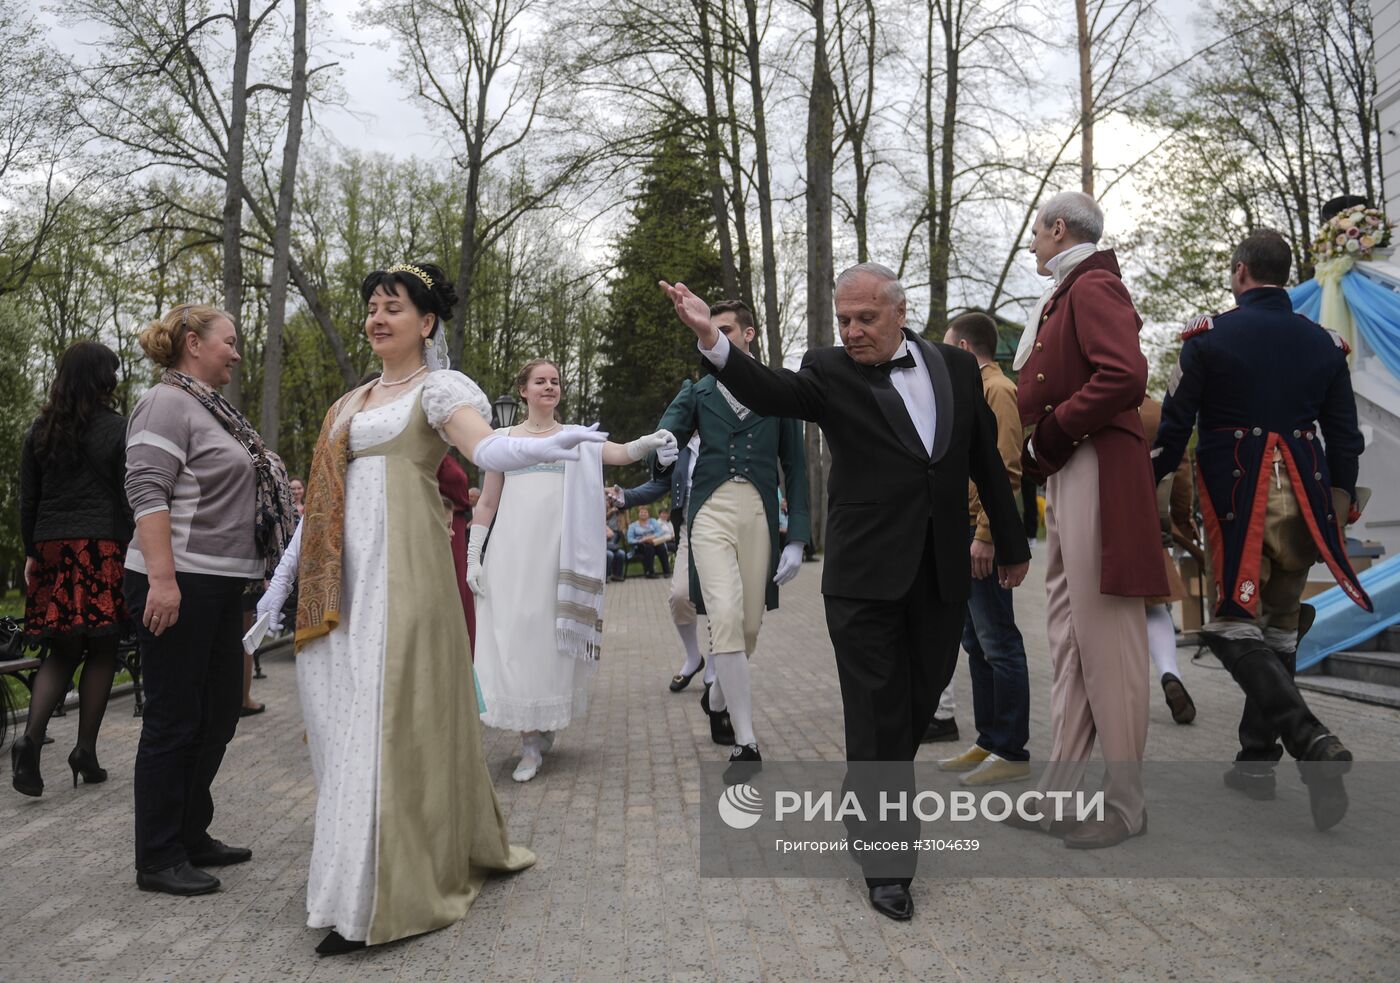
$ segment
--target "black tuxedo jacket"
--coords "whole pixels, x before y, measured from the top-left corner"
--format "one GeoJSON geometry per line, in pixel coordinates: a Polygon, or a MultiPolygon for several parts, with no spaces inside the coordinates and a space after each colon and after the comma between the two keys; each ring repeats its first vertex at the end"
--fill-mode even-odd
{"type": "Polygon", "coordinates": [[[983,395],[981,376],[974,357],[958,348],[928,342],[906,330],[910,345],[919,345],[935,395],[936,425],[931,454],[926,452],[900,395],[884,370],[859,364],[841,346],[808,351],[799,370],[772,369],[751,358],[730,357],[721,371],[705,363],[743,404],[763,416],[802,418],[820,425],[831,454],[823,584],[824,594],[863,600],[899,600],[908,592],[923,558],[926,538],[932,532],[939,598],[950,603],[968,599],[970,581],[968,480],[975,482],[990,523],[999,566],[1028,562],[1030,555],[1019,511],[996,444],[996,421],[983,395]]]}

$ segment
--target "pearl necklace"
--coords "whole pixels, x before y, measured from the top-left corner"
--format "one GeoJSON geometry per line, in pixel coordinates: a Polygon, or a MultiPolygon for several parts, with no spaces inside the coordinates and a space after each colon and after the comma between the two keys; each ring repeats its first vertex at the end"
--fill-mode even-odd
{"type": "Polygon", "coordinates": [[[405,384],[427,371],[426,363],[417,370],[404,378],[400,380],[390,382],[386,380],[381,376],[378,381],[379,385],[387,388],[400,386],[405,384]]]}
{"type": "Polygon", "coordinates": [[[531,427],[527,421],[522,424],[522,428],[530,433],[541,434],[550,432],[559,427],[559,423],[557,421],[551,424],[550,426],[543,429],[536,429],[531,427]]]}

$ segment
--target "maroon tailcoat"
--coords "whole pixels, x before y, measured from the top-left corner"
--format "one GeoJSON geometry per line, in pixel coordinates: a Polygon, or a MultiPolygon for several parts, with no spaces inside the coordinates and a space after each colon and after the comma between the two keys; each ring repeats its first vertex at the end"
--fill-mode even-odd
{"type": "Polygon", "coordinates": [[[1018,375],[1018,406],[1023,425],[1033,428],[1034,459],[1025,461],[1028,473],[1048,476],[1063,467],[1082,442],[1089,441],[1098,457],[1102,555],[1101,592],[1112,595],[1154,597],[1169,593],[1161,557],[1161,539],[1149,450],[1138,411],[1146,392],[1148,368],[1137,338],[1142,324],[1125,287],[1113,251],[1104,250],[1086,257],[1065,277],[1043,309],[1034,348],[1018,375]]]}

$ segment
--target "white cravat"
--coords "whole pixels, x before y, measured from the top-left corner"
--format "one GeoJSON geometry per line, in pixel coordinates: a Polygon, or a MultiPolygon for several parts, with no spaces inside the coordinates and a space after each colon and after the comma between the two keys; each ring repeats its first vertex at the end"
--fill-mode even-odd
{"type": "MultiPolygon", "coordinates": [[[[902,357],[906,351],[912,352],[916,365],[911,368],[895,368],[890,371],[891,383],[901,398],[927,453],[931,454],[937,411],[928,367],[918,346],[910,346],[906,337],[894,355],[895,359],[902,357]]],[[[697,344],[702,355],[718,369],[723,369],[730,354],[730,343],[721,332],[718,341],[711,350],[697,344]]]]}
{"type": "Polygon", "coordinates": [[[1013,370],[1019,371],[1030,357],[1038,331],[1041,316],[1052,295],[1066,276],[1082,261],[1098,249],[1094,243],[1080,243],[1072,246],[1046,261],[1047,268],[1051,271],[1052,281],[1036,303],[1025,326],[1012,363],[1013,370]]]}

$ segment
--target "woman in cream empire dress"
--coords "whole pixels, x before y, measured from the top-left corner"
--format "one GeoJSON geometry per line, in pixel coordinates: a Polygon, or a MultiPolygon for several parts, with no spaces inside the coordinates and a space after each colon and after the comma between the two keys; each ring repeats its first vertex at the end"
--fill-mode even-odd
{"type": "Polygon", "coordinates": [[[446,926],[465,915],[489,870],[520,870],[535,861],[530,851],[510,845],[482,754],[470,650],[435,473],[448,447],[438,429],[463,404],[489,418],[490,406],[479,388],[459,372],[428,372],[421,386],[389,403],[356,413],[349,424],[350,463],[345,473],[343,576],[339,626],[299,648],[297,670],[318,797],[307,901],[309,927],[333,927],[344,939],[376,944],[446,926]]]}

